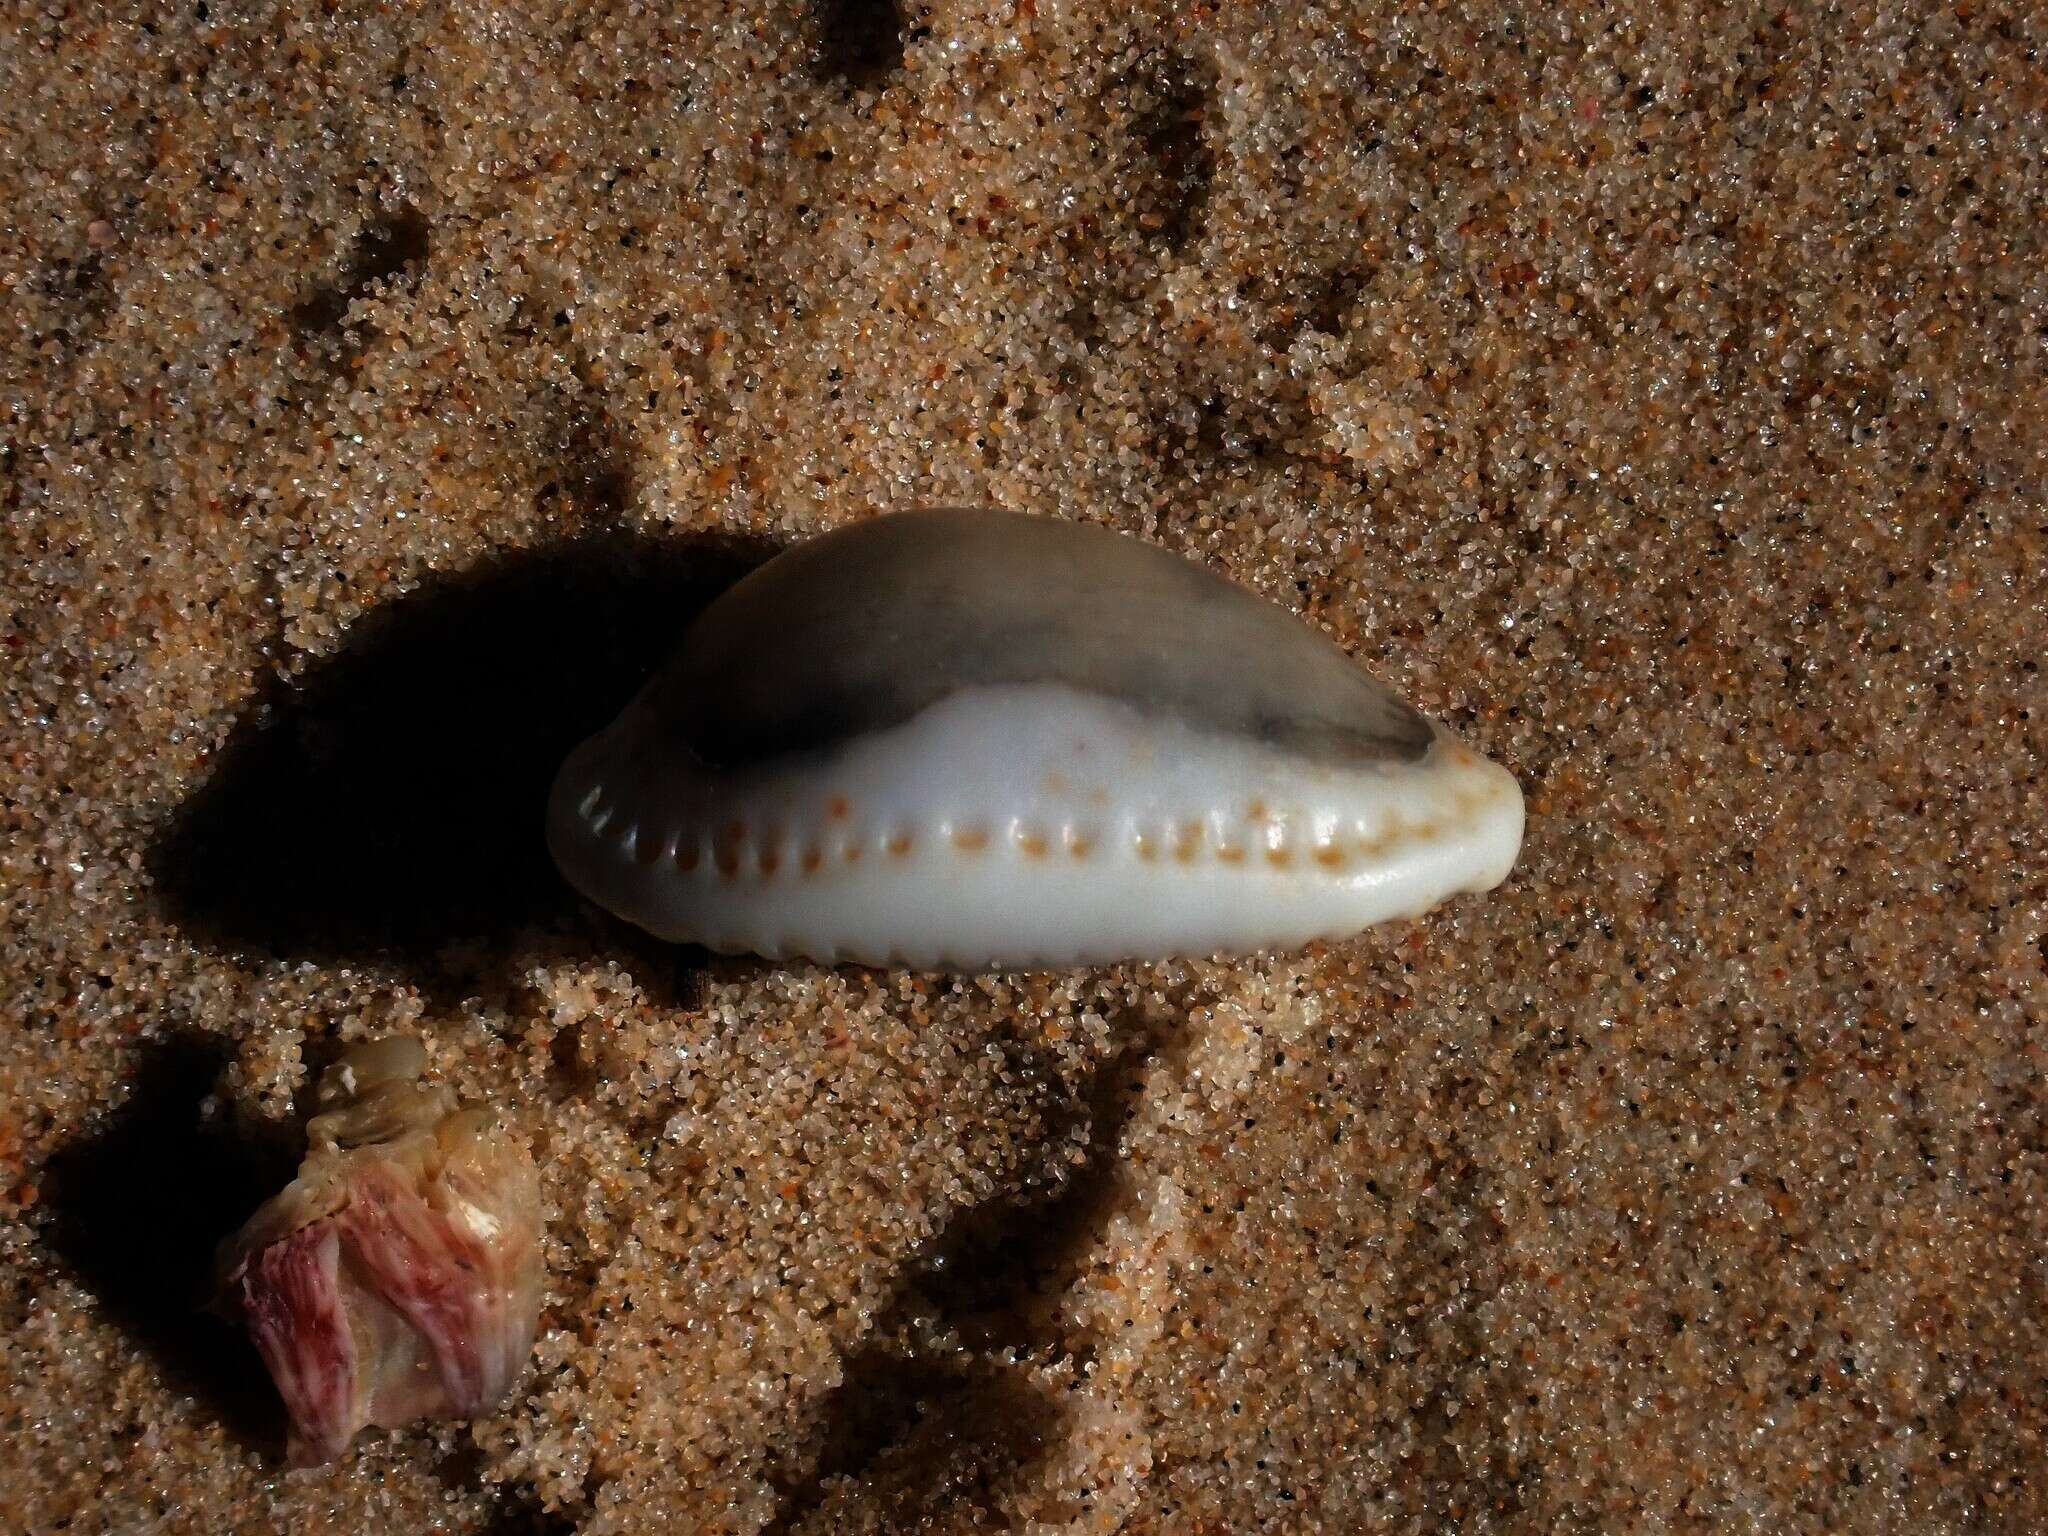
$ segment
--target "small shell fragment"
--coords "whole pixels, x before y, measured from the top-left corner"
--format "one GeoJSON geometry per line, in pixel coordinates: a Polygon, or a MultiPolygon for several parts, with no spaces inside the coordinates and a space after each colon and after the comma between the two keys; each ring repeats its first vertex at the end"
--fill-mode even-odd
{"type": "Polygon", "coordinates": [[[400,1035],[356,1046],[323,1075],[300,1175],[222,1246],[217,1307],[246,1326],[286,1404],[291,1462],[308,1466],[338,1457],[363,1426],[397,1427],[423,1417],[472,1417],[501,1398],[524,1366],[534,1338],[542,1286],[540,1194],[536,1166],[489,1110],[458,1107],[449,1089],[419,1085],[426,1053],[418,1040],[400,1035]]]}
{"type": "Polygon", "coordinates": [[[1518,852],[1524,808],[1514,779],[1399,699],[1315,629],[1201,566],[1135,539],[1057,519],[957,508],[876,517],[795,546],[739,583],[695,619],[674,657],[613,724],[573,753],[557,778],[547,819],[550,848],[569,881],[598,904],[662,937],[728,952],[963,968],[1059,965],[1276,947],[1341,936],[1501,882],[1518,852]]]}

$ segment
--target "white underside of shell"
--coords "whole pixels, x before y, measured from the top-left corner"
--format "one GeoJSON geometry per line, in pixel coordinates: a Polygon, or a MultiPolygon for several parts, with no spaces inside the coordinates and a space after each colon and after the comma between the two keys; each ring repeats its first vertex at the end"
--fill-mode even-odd
{"type": "Polygon", "coordinates": [[[1336,767],[1194,730],[1061,685],[970,689],[824,758],[756,773],[652,772],[620,738],[598,737],[567,764],[550,806],[549,843],[571,881],[600,904],[662,937],[733,953],[932,968],[1027,968],[1285,947],[1353,934],[1381,920],[1418,914],[1457,892],[1489,890],[1508,874],[1521,840],[1523,800],[1510,774],[1442,732],[1420,763],[1336,767]]]}

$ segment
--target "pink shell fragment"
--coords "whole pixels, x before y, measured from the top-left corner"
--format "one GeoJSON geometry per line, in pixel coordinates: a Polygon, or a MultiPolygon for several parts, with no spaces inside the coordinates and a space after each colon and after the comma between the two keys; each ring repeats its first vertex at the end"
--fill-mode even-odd
{"type": "Polygon", "coordinates": [[[417,1086],[425,1055],[418,1042],[400,1037],[357,1048],[324,1075],[301,1174],[224,1246],[221,1262],[222,1309],[240,1317],[264,1359],[288,1412],[290,1458],[298,1466],[332,1460],[364,1426],[396,1427],[424,1417],[472,1417],[502,1399],[524,1366],[535,1333],[542,1284],[539,1181],[530,1156],[489,1111],[458,1109],[447,1089],[417,1086]]]}

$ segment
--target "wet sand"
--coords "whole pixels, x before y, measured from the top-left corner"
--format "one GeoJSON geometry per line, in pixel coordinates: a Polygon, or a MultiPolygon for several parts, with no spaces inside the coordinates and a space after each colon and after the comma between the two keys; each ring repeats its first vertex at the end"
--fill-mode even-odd
{"type": "Polygon", "coordinates": [[[22,10],[0,44],[0,659],[0,1472],[9,1529],[352,1532],[2032,1531],[2048,1525],[2048,1047],[2048,701],[2047,26],[2028,6],[1491,8],[950,5],[281,8],[209,2],[140,20],[22,10]],[[1111,524],[1186,552],[1300,612],[1522,779],[1531,809],[1523,863],[1500,891],[1303,956],[961,979],[715,960],[643,942],[574,903],[540,849],[540,799],[559,755],[627,696],[695,606],[779,544],[884,507],[977,502],[1111,524]],[[313,1078],[347,1040],[414,1029],[444,1079],[517,1115],[554,1206],[540,1343],[516,1399],[481,1422],[367,1435],[344,1462],[286,1475],[279,1410],[251,1349],[199,1311],[212,1248],[289,1172],[313,1078]]]}

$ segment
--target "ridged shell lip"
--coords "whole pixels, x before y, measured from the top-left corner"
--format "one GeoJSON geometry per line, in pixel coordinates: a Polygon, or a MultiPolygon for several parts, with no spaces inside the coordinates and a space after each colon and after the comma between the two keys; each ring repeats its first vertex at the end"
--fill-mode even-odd
{"type": "Polygon", "coordinates": [[[1339,933],[1498,883],[1512,862],[1521,830],[1520,794],[1510,775],[1440,729],[1423,763],[1343,772],[1226,738],[1168,730],[1111,701],[1048,688],[970,691],[899,727],[802,761],[750,772],[714,772],[691,760],[649,757],[646,735],[625,720],[582,746],[566,761],[550,796],[548,843],[569,881],[601,907],[658,935],[725,951],[885,963],[890,956],[926,956],[955,969],[1008,968],[1016,958],[1085,964],[1084,956],[1255,949],[1339,933]],[[1118,915],[1162,905],[1190,910],[1187,941],[1118,915]],[[898,914],[887,933],[863,937],[879,910],[898,914]],[[1096,913],[1063,924],[1053,905],[1096,913]],[[1116,942],[1119,921],[1132,923],[1129,943],[1116,942]],[[1013,917],[1019,943],[998,930],[1013,917]],[[1048,748],[1064,729],[1075,742],[1048,748]]]}

